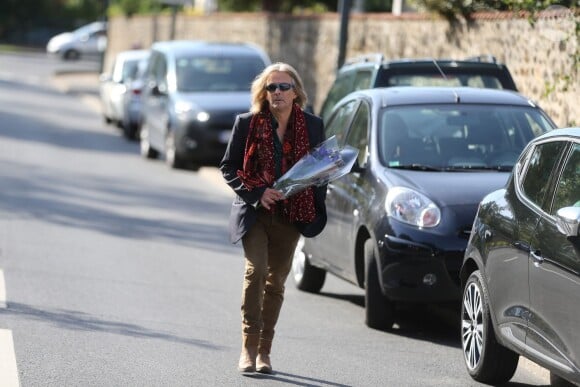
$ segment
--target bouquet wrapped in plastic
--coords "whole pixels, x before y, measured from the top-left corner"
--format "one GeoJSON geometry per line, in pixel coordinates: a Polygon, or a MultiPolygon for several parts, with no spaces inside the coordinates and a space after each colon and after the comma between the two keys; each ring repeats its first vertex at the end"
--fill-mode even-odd
{"type": "Polygon", "coordinates": [[[341,177],[350,172],[358,155],[358,149],[347,145],[340,149],[336,137],[332,136],[314,148],[305,155],[282,176],[274,183],[273,188],[282,192],[286,198],[287,198],[311,186],[321,186],[341,177]]]}

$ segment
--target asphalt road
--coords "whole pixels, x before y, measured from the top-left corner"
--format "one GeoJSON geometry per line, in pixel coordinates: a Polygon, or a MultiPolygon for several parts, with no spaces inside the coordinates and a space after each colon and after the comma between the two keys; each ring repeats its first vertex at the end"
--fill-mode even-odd
{"type": "MultiPolygon", "coordinates": [[[[98,73],[62,71],[23,77],[19,71],[29,65],[30,60],[0,57],[0,263],[0,386],[91,385],[267,386],[276,385],[319,386],[479,386],[465,373],[459,341],[457,311],[443,308],[418,308],[401,311],[396,329],[390,333],[371,330],[364,326],[363,291],[330,276],[319,296],[300,292],[289,282],[273,355],[276,375],[251,378],[240,377],[236,370],[239,347],[239,298],[243,265],[240,246],[227,244],[227,218],[232,195],[215,168],[202,168],[199,173],[169,170],[161,161],[144,161],[138,154],[138,144],[124,140],[119,130],[103,123],[98,102],[98,73]]],[[[523,360],[509,387],[548,386],[547,372],[523,360]]],[[[33,68],[43,61],[35,57],[33,68]]]]}

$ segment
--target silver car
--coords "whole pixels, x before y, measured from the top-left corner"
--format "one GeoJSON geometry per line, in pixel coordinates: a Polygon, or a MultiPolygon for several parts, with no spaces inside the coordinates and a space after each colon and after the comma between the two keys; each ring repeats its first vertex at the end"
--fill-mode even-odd
{"type": "Polygon", "coordinates": [[[129,138],[133,138],[140,124],[140,117],[131,110],[130,98],[133,91],[133,82],[137,77],[140,64],[144,66],[149,55],[149,50],[129,50],[118,53],[114,60],[111,72],[101,74],[99,90],[102,108],[102,114],[105,122],[114,124],[123,129],[125,136],[129,138]]]}
{"type": "Polygon", "coordinates": [[[248,111],[251,104],[250,86],[255,77],[270,63],[270,59],[262,49],[250,43],[225,43],[194,41],[168,41],[154,43],[151,48],[151,55],[145,76],[146,84],[142,96],[144,119],[140,135],[141,154],[147,158],[155,158],[163,154],[167,164],[173,168],[187,168],[195,170],[202,166],[217,165],[223,156],[228,142],[236,115],[248,111]]]}
{"type": "Polygon", "coordinates": [[[49,55],[54,55],[66,60],[77,60],[83,57],[91,57],[99,58],[105,51],[107,44],[107,22],[97,21],[81,27],[71,32],[65,32],[52,37],[47,44],[46,50],[49,55]]]}

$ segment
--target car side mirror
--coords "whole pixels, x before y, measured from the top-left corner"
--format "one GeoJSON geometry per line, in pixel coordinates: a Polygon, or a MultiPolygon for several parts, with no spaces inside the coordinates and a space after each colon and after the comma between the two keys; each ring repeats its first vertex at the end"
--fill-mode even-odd
{"type": "Polygon", "coordinates": [[[568,237],[579,237],[580,211],[580,207],[565,207],[558,210],[556,216],[556,221],[558,229],[560,232],[568,237]]]}

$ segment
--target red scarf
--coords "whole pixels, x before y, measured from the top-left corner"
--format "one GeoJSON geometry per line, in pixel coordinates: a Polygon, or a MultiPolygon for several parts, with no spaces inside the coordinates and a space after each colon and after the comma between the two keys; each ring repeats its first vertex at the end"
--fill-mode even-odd
{"type": "MultiPolygon", "coordinates": [[[[249,190],[264,186],[271,187],[275,180],[274,140],[273,135],[272,121],[270,113],[267,109],[253,115],[251,120],[246,143],[243,165],[243,170],[238,170],[237,174],[249,190]]],[[[310,150],[310,146],[305,121],[304,113],[298,105],[294,104],[293,109],[287,129],[282,142],[282,175],[310,150]]],[[[293,222],[303,222],[308,223],[313,221],[315,217],[314,192],[312,188],[308,188],[278,203],[285,218],[293,222]]]]}

